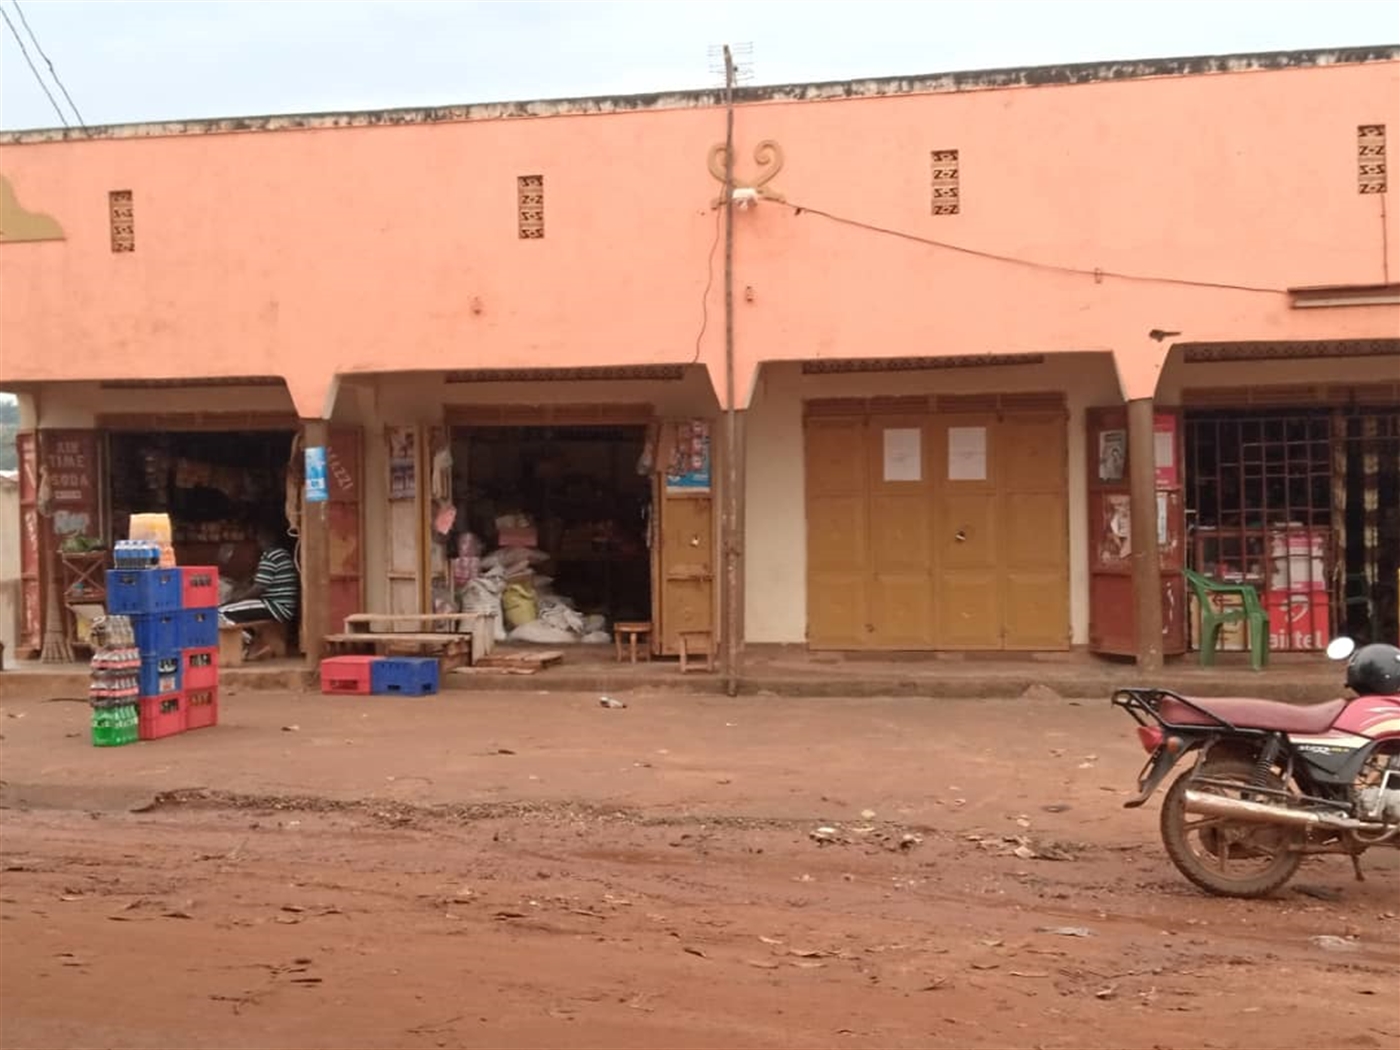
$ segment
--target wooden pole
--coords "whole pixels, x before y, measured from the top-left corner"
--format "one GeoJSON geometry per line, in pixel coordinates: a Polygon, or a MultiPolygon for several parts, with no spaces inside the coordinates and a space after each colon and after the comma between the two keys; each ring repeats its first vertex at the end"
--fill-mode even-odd
{"type": "Polygon", "coordinates": [[[740,454],[736,406],[733,273],[734,231],[734,102],[735,68],[730,47],[726,44],[723,50],[725,70],[726,125],[724,207],[725,248],[724,253],[725,377],[727,423],[725,450],[726,477],[724,489],[724,509],[721,519],[721,542],[724,559],[724,582],[725,610],[723,628],[725,691],[730,697],[738,693],[740,650],[738,634],[741,618],[739,605],[738,468],[740,454]]]}
{"type": "MultiPolygon", "coordinates": [[[[329,630],[330,567],[329,506],[327,501],[307,501],[304,481],[300,530],[300,547],[302,580],[301,643],[304,656],[308,663],[317,665],[324,651],[325,637],[329,630]]],[[[318,448],[329,449],[329,425],[324,419],[303,419],[303,449],[318,448]]]]}
{"type": "Polygon", "coordinates": [[[1137,664],[1142,671],[1155,672],[1163,667],[1163,629],[1162,586],[1158,537],[1156,477],[1154,449],[1154,402],[1151,397],[1129,401],[1127,407],[1129,438],[1130,526],[1137,664]]]}

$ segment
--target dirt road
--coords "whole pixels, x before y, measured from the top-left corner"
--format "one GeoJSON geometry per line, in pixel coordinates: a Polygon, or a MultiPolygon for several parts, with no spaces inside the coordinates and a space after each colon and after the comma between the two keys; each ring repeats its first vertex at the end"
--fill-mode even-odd
{"type": "Polygon", "coordinates": [[[4,711],[0,914],[0,1045],[7,1047],[1400,1047],[1396,976],[1400,963],[1400,864],[1379,856],[1360,885],[1339,860],[1311,862],[1278,901],[1240,902],[1203,898],[1173,872],[1155,838],[1155,811],[1126,813],[1119,804],[1142,758],[1121,717],[1097,702],[817,701],[628,695],[626,710],[601,709],[595,696],[477,695],[416,702],[253,695],[226,700],[224,727],[108,752],[85,746],[81,704],[10,701],[4,711]]]}

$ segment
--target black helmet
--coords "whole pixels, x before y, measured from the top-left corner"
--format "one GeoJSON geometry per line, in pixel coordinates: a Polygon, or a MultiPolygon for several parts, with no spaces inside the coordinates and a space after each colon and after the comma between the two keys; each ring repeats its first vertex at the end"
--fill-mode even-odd
{"type": "Polygon", "coordinates": [[[1360,695],[1400,695],[1400,648],[1382,643],[1375,643],[1363,647],[1356,651],[1348,664],[1346,686],[1360,695]]]}

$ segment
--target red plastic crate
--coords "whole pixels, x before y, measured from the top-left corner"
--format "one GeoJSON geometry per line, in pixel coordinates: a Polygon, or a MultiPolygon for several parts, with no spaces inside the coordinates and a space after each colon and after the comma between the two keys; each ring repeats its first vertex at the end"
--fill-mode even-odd
{"type": "Polygon", "coordinates": [[[219,704],[217,687],[185,691],[186,709],[186,728],[190,730],[217,725],[219,704]]]}
{"type": "Polygon", "coordinates": [[[180,609],[192,609],[215,608],[219,605],[219,569],[215,566],[184,566],[179,568],[181,600],[180,609]]]}
{"type": "Polygon", "coordinates": [[[139,740],[154,740],[184,732],[186,728],[186,701],[183,691],[159,696],[140,698],[139,703],[138,722],[139,740]]]}
{"type": "Polygon", "coordinates": [[[181,688],[187,692],[192,689],[205,689],[217,687],[219,679],[218,660],[219,652],[217,647],[209,648],[186,649],[181,652],[182,669],[181,688]]]}
{"type": "Polygon", "coordinates": [[[322,660],[320,667],[322,693],[330,695],[369,695],[371,691],[371,668],[380,657],[353,655],[327,658],[322,660]]]}

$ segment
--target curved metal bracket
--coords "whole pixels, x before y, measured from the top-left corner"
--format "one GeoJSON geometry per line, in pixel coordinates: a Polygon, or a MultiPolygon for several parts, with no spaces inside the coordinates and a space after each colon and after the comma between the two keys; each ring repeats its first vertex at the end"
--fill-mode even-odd
{"type": "MultiPolygon", "coordinates": [[[[776,140],[766,139],[759,142],[752,153],[759,170],[752,179],[744,179],[737,173],[737,162],[733,188],[752,190],[762,199],[784,202],[786,198],[779,192],[767,187],[783,168],[785,159],[782,148],[776,140]]],[[[707,160],[709,171],[716,180],[723,184],[726,176],[726,147],[722,142],[711,147],[707,160]]],[[[713,202],[713,208],[724,204],[723,195],[713,202]]]]}

